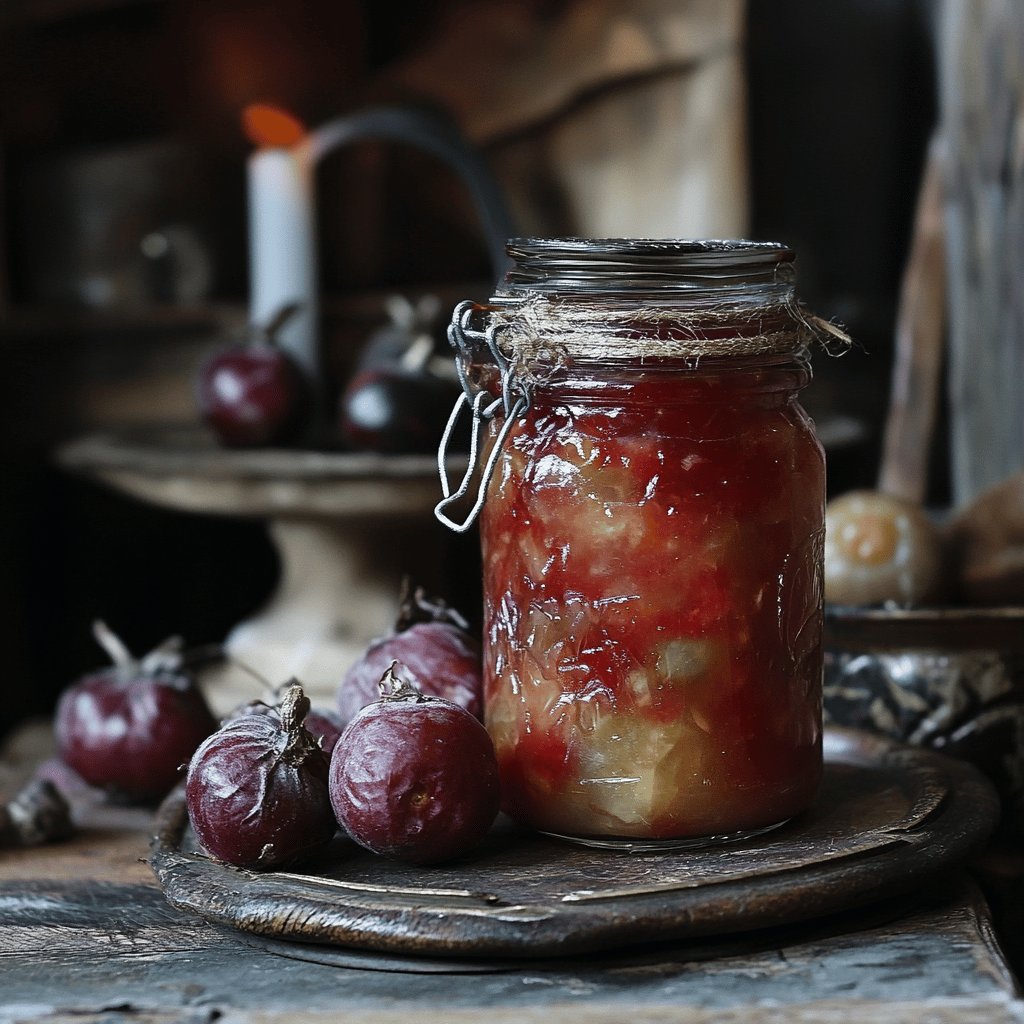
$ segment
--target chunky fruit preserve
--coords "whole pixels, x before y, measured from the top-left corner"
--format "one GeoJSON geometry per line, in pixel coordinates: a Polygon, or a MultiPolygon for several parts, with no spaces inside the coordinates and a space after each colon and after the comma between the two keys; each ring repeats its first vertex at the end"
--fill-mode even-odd
{"type": "Polygon", "coordinates": [[[498,754],[506,809],[515,817],[544,830],[582,835],[661,838],[702,836],[759,829],[789,818],[810,804],[821,773],[821,580],[824,462],[810,423],[793,398],[796,371],[730,368],[716,372],[673,373],[664,369],[619,373],[616,386],[569,379],[536,391],[531,412],[512,429],[490,485],[481,523],[485,568],[486,717],[498,754]]]}
{"type": "MultiPolygon", "coordinates": [[[[769,829],[810,806],[821,775],[821,660],[824,455],[797,395],[810,376],[801,353],[750,353],[735,355],[601,359],[562,357],[533,384],[529,410],[508,425],[481,511],[485,604],[485,716],[499,760],[504,809],[515,818],[541,830],[594,842],[710,840],[769,829]]],[[[492,445],[501,426],[495,417],[490,429],[492,445]]]]}

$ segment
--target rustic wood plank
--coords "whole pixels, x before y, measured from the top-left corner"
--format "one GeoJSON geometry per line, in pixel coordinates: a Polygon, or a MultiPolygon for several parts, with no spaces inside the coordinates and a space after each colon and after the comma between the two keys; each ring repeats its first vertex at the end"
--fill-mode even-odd
{"type": "MultiPolygon", "coordinates": [[[[738,1007],[725,1010],[675,1006],[647,1007],[628,1014],[630,1024],[847,1024],[854,1020],[863,1024],[893,1024],[894,1020],[908,1024],[1020,1024],[1022,1018],[1018,1004],[997,999],[989,1000],[933,1000],[924,1005],[911,1003],[859,1001],[855,1009],[845,1002],[820,1002],[784,1007],[738,1007]]],[[[366,1011],[317,1013],[305,1011],[236,1013],[232,1011],[140,1012],[133,1009],[111,1009],[98,1014],[51,1014],[32,1016],[30,1007],[11,1019],[12,1024],[128,1024],[211,1024],[214,1020],[226,1024],[409,1024],[408,1011],[366,1011]]],[[[488,1024],[623,1024],[623,1009],[584,1007],[567,1002],[539,1009],[487,1012],[488,1024]]],[[[479,1024],[479,1011],[427,1010],[416,1011],[416,1024],[479,1024]]]]}
{"type": "Polygon", "coordinates": [[[1024,247],[1024,7],[1016,0],[992,0],[978,4],[946,0],[942,9],[939,55],[939,75],[942,130],[948,146],[946,216],[949,298],[949,382],[954,504],[961,505],[1024,466],[1024,292],[1021,288],[1024,247]]]}
{"type": "Polygon", "coordinates": [[[945,312],[945,255],[943,221],[944,147],[938,136],[931,141],[918,198],[910,256],[902,282],[896,328],[896,345],[889,410],[884,433],[878,488],[884,492],[913,501],[925,501],[929,455],[937,414],[944,342],[945,312]]]}
{"type": "MultiPolygon", "coordinates": [[[[133,1024],[211,1024],[221,1018],[217,1011],[200,1010],[194,1011],[138,1011],[134,1008],[114,1005],[97,1013],[51,1013],[44,1009],[28,1006],[16,1007],[10,1017],[2,1018],[3,1024],[60,1024],[117,1024],[121,1022],[133,1024]]],[[[290,1014],[287,1018],[277,1017],[279,1024],[293,1020],[290,1014]]]]}
{"type": "Polygon", "coordinates": [[[144,824],[152,820],[149,812],[137,811],[133,814],[135,822],[128,825],[123,814],[106,817],[97,814],[74,840],[30,849],[0,850],[0,885],[41,878],[69,878],[94,880],[98,882],[131,882],[151,886],[154,880],[147,862],[148,843],[144,824]]]}
{"type": "Polygon", "coordinates": [[[271,954],[168,906],[154,889],[140,886],[90,883],[44,882],[0,886],[0,1020],[50,1021],[72,1013],[109,1020],[173,1012],[243,1022],[357,1020],[383,1023],[411,1018],[428,1022],[473,1020],[486,1008],[488,1020],[561,1020],[740,1021],[791,1009],[797,1020],[844,1020],[864,1000],[877,1002],[880,1021],[883,1007],[914,1009],[892,1019],[977,1020],[1021,1020],[1013,981],[992,939],[985,906],[971,885],[951,883],[946,898],[889,921],[852,916],[824,927],[787,930],[727,947],[679,944],[632,954],[511,966],[489,973],[429,974],[329,966],[271,954]]]}
{"type": "MultiPolygon", "coordinates": [[[[627,1018],[631,1024],[849,1024],[853,1021],[863,1024],[1017,1024],[1024,1020],[1019,1003],[998,999],[933,1000],[927,1003],[887,1002],[860,1000],[855,1005],[842,1001],[814,1002],[800,1005],[731,1007],[726,1009],[679,1006],[646,1007],[630,1009],[626,1018],[622,1008],[581,1007],[577,1004],[559,1003],[540,1009],[487,1012],[487,1024],[621,1024],[627,1018]]],[[[328,1015],[303,1012],[283,1016],[263,1013],[239,1015],[230,1012],[217,1019],[223,1024],[356,1024],[409,1024],[409,1015],[393,1010],[328,1015]]],[[[478,1011],[426,1011],[417,1011],[416,1024],[477,1024],[480,1019],[478,1011]]]]}

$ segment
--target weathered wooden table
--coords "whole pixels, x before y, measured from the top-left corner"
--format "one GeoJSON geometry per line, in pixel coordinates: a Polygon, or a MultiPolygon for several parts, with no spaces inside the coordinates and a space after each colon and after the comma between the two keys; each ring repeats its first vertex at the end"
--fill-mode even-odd
{"type": "MultiPolygon", "coordinates": [[[[430,1024],[476,1020],[568,1022],[796,1022],[1024,1022],[1024,1004],[993,934],[987,907],[967,873],[956,873],[930,891],[806,924],[729,939],[694,940],[629,951],[519,965],[457,966],[356,954],[347,966],[295,959],[235,931],[218,928],[168,905],[145,861],[152,816],[141,810],[93,807],[74,841],[33,850],[0,852],[0,1022],[234,1022],[254,1024],[354,1021],[376,1024],[415,1020],[430,1024]]],[[[45,740],[24,733],[0,764],[8,780],[20,772],[45,740]]]]}

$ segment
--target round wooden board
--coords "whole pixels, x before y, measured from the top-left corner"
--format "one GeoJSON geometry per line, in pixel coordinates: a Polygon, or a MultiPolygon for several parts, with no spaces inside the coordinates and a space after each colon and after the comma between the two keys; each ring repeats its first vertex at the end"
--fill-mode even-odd
{"type": "Polygon", "coordinates": [[[1011,606],[993,607],[872,608],[826,605],[824,619],[826,648],[873,653],[885,651],[930,650],[952,653],[982,649],[1017,654],[1024,654],[1024,607],[1011,606]]]}
{"type": "Polygon", "coordinates": [[[376,857],[342,837],[307,873],[242,871],[212,860],[201,853],[187,824],[183,790],[176,790],[159,809],[150,863],[169,902],[212,921],[268,939],[434,958],[524,958],[565,956],[655,942],[743,932],[810,919],[915,889],[967,856],[987,838],[998,818],[998,801],[986,780],[968,764],[857,732],[836,729],[826,731],[826,771],[820,795],[813,809],[774,832],[736,844],[670,853],[623,853],[583,848],[527,833],[501,821],[473,857],[429,868],[407,866],[376,857]]]}

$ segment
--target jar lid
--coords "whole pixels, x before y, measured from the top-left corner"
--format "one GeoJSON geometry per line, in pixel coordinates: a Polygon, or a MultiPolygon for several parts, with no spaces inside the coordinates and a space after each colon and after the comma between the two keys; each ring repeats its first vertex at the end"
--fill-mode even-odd
{"type": "Polygon", "coordinates": [[[503,282],[503,290],[518,291],[595,293],[653,291],[712,291],[720,295],[725,291],[756,289],[762,302],[769,299],[763,288],[777,285],[783,292],[791,288],[795,280],[795,252],[783,243],[742,240],[643,239],[623,238],[568,238],[510,238],[505,248],[512,262],[503,282]]]}

